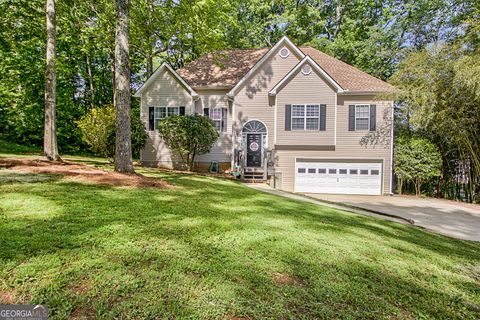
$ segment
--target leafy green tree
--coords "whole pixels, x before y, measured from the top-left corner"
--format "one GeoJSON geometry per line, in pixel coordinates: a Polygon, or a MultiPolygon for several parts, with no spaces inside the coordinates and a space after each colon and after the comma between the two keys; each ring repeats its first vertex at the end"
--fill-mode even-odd
{"type": "MultiPolygon", "coordinates": [[[[91,109],[81,118],[76,123],[82,134],[82,139],[89,147],[92,152],[97,155],[109,158],[113,158],[115,154],[115,110],[112,104],[101,107],[96,107],[91,109]]],[[[144,147],[147,137],[146,131],[140,119],[138,109],[134,109],[132,113],[132,121],[131,125],[132,137],[132,150],[134,158],[138,158],[141,150],[144,147]]]]}
{"type": "Polygon", "coordinates": [[[458,165],[466,167],[461,174],[467,176],[463,180],[468,182],[462,185],[468,201],[474,201],[480,192],[480,85],[480,71],[478,63],[480,59],[480,51],[471,44],[460,43],[458,44],[437,46],[411,54],[402,64],[391,80],[402,92],[400,99],[402,106],[399,116],[403,118],[405,126],[426,136],[438,146],[443,158],[442,175],[438,191],[448,197],[454,196],[461,199],[459,192],[455,195],[450,194],[449,184],[458,185],[458,165]]]}
{"type": "Polygon", "coordinates": [[[184,116],[171,116],[160,120],[157,124],[157,130],[167,146],[173,151],[178,154],[190,171],[193,171],[195,158],[198,155],[208,153],[211,148],[219,136],[212,120],[202,115],[193,114],[184,116]]]}
{"type": "Polygon", "coordinates": [[[412,138],[404,137],[397,140],[395,147],[395,173],[399,180],[399,191],[402,192],[403,182],[409,180],[414,183],[417,197],[421,195],[421,188],[423,183],[427,182],[441,174],[440,169],[442,162],[441,156],[438,150],[434,144],[424,138],[410,137],[412,138]]]}

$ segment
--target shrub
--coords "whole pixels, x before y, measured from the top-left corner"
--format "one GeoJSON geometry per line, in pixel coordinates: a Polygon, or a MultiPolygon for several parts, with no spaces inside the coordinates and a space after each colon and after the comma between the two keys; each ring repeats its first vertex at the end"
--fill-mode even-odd
{"type": "MultiPolygon", "coordinates": [[[[93,108],[88,111],[81,119],[77,121],[77,125],[80,129],[82,133],[82,139],[89,147],[92,152],[97,155],[109,158],[113,158],[115,153],[115,109],[113,105],[105,105],[107,106],[93,108]]],[[[139,116],[139,112],[136,110],[132,112],[131,122],[132,136],[132,152],[134,158],[138,158],[141,150],[144,146],[147,138],[147,134],[139,116]]]]}
{"type": "Polygon", "coordinates": [[[195,157],[202,154],[208,153],[219,136],[212,120],[202,115],[192,114],[194,115],[176,115],[161,119],[157,124],[157,129],[165,143],[171,150],[179,155],[185,165],[186,165],[191,172],[193,169],[195,157]]]}

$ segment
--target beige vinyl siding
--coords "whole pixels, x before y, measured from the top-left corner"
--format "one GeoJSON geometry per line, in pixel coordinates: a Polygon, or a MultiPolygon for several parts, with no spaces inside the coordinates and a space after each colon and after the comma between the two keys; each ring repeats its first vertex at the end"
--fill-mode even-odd
{"type": "Polygon", "coordinates": [[[232,140],[232,107],[227,98],[226,94],[229,90],[198,90],[197,92],[201,98],[196,103],[195,112],[203,115],[203,108],[228,108],[226,125],[227,127],[227,132],[220,132],[219,138],[208,154],[196,156],[196,162],[209,162],[213,161],[224,162],[231,162],[232,140]]]}
{"type": "Polygon", "coordinates": [[[290,53],[287,58],[280,58],[279,51],[284,47],[281,47],[276,50],[246,82],[234,98],[235,119],[235,145],[239,146],[241,142],[241,130],[244,124],[250,120],[260,120],[267,126],[268,134],[268,147],[272,149],[274,142],[274,127],[275,119],[274,104],[270,98],[268,93],[300,60],[289,47],[290,53]]]}
{"type": "Polygon", "coordinates": [[[147,164],[157,163],[159,165],[171,168],[178,160],[166,146],[156,131],[149,131],[149,107],[182,106],[186,106],[186,113],[193,113],[193,101],[191,95],[175,77],[171,72],[165,69],[145,90],[142,94],[141,101],[141,119],[145,126],[148,136],[146,144],[141,153],[141,161],[147,164]]]}
{"type": "Polygon", "coordinates": [[[307,75],[303,74],[300,70],[280,91],[277,95],[277,136],[276,145],[334,145],[335,125],[335,91],[323,80],[321,76],[314,71],[307,75]],[[299,131],[294,130],[290,131],[285,131],[285,104],[326,104],[326,131],[299,131]]]}
{"type": "Polygon", "coordinates": [[[393,105],[393,101],[377,101],[371,96],[343,96],[339,95],[337,101],[337,130],[336,146],[335,151],[308,151],[288,150],[276,151],[275,155],[278,160],[276,164],[276,172],[280,172],[282,177],[282,184],[281,188],[288,191],[294,191],[295,175],[295,158],[322,159],[343,159],[351,161],[357,159],[371,159],[375,161],[381,160],[383,164],[382,168],[383,172],[383,191],[386,195],[391,192],[390,188],[391,178],[391,141],[390,136],[381,137],[377,137],[379,142],[373,145],[364,146],[360,144],[361,138],[372,134],[370,131],[348,131],[348,105],[355,104],[376,104],[377,108],[377,129],[373,134],[378,135],[382,131],[381,128],[385,126],[391,126],[391,112],[393,105]]]}

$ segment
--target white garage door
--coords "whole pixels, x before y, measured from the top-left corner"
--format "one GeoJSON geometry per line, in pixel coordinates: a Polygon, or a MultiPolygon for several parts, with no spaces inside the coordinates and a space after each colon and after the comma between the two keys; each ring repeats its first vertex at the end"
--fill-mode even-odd
{"type": "Polygon", "coordinates": [[[379,162],[360,162],[356,163],[350,162],[327,162],[313,161],[309,162],[297,161],[295,171],[295,192],[310,193],[350,194],[380,195],[382,184],[382,164],[379,162]]]}

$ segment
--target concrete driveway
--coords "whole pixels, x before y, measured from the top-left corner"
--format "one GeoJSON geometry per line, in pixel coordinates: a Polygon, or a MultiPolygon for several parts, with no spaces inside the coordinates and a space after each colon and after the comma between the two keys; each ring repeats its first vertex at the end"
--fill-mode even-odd
{"type": "Polygon", "coordinates": [[[480,241],[480,205],[475,205],[439,199],[426,199],[409,196],[370,196],[348,195],[306,194],[308,197],[341,205],[343,204],[349,206],[381,213],[399,216],[406,219],[412,220],[414,224],[438,233],[461,239],[480,241]]]}

